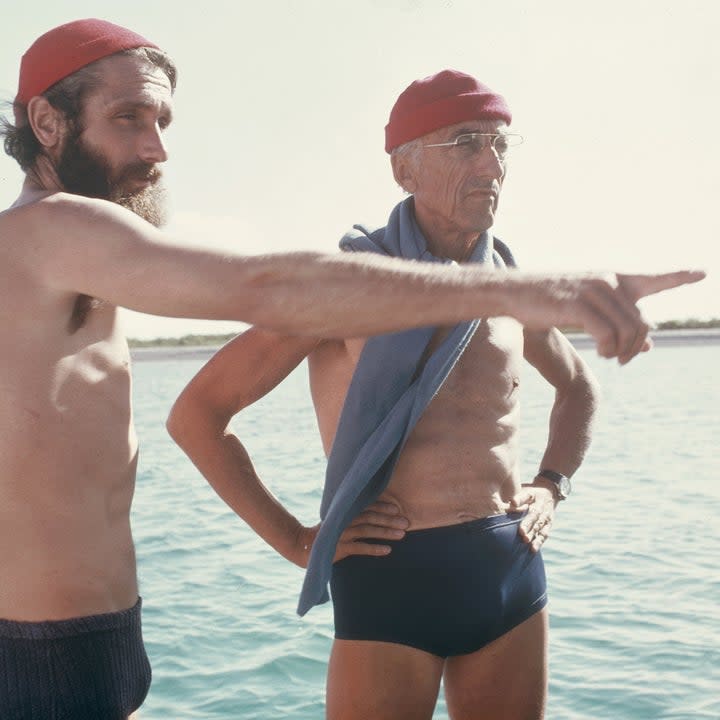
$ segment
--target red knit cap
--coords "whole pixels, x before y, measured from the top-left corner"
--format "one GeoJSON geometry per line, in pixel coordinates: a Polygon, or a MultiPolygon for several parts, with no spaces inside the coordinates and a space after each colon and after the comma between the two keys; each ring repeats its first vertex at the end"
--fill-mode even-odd
{"type": "Polygon", "coordinates": [[[512,117],[504,98],[471,76],[455,70],[444,70],[436,74],[414,82],[400,94],[392,110],[385,131],[386,137],[385,150],[389,153],[398,146],[438,129],[464,121],[492,119],[501,120],[510,125],[512,117]]]}
{"type": "Polygon", "coordinates": [[[158,48],[155,44],[127,29],[109,22],[97,19],[85,19],[71,22],[52,29],[37,39],[22,57],[20,69],[19,88],[15,100],[15,104],[26,105],[31,98],[41,94],[57,82],[72,74],[83,67],[95,61],[123,50],[139,47],[158,48]]]}

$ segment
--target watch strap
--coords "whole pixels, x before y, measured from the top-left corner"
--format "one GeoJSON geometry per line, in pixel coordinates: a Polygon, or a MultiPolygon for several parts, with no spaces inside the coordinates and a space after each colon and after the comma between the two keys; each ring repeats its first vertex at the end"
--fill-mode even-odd
{"type": "Polygon", "coordinates": [[[550,481],[554,484],[557,490],[558,499],[563,500],[567,499],[569,493],[570,483],[569,478],[563,474],[548,468],[543,468],[537,473],[537,477],[541,477],[550,481]]]}

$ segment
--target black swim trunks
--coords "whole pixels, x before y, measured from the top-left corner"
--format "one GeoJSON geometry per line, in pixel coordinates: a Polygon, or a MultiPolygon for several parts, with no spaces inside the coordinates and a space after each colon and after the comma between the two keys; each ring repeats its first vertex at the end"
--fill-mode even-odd
{"type": "Polygon", "coordinates": [[[356,555],[345,558],[334,565],[331,584],[335,621],[335,637],[339,639],[380,641],[404,644],[443,657],[474,652],[506,633],[543,608],[547,603],[545,571],[541,553],[534,553],[518,534],[522,512],[485,518],[455,525],[410,531],[399,541],[377,541],[392,547],[390,555],[378,557],[356,555]]]}
{"type": "Polygon", "coordinates": [[[151,683],[151,670],[142,639],[141,626],[141,599],[135,606],[124,611],[58,621],[38,622],[19,622],[0,619],[0,719],[5,720],[124,720],[143,703],[151,683]]]}

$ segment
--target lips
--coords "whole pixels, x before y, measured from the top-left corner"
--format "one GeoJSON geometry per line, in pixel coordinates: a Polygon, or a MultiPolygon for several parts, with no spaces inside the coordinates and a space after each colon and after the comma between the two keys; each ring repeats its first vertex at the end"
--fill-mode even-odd
{"type": "Polygon", "coordinates": [[[117,184],[121,185],[140,184],[148,185],[157,183],[162,175],[161,171],[153,165],[143,164],[135,164],[124,169],[117,179],[117,184]]]}
{"type": "Polygon", "coordinates": [[[140,171],[136,170],[129,170],[124,173],[119,186],[125,188],[128,192],[135,193],[141,192],[149,187],[158,183],[163,174],[156,168],[152,168],[149,170],[144,169],[140,171]]]}
{"type": "Polygon", "coordinates": [[[492,190],[483,190],[475,189],[477,190],[472,190],[467,193],[467,196],[473,198],[481,198],[494,200],[497,196],[496,192],[492,190]]]}
{"type": "Polygon", "coordinates": [[[148,184],[148,185],[157,183],[161,177],[161,173],[156,170],[149,171],[151,172],[136,175],[130,178],[136,182],[148,184]]]}
{"type": "Polygon", "coordinates": [[[488,183],[483,183],[473,187],[472,186],[468,189],[466,194],[470,197],[478,197],[496,199],[499,193],[499,188],[496,183],[492,182],[488,183]]]}

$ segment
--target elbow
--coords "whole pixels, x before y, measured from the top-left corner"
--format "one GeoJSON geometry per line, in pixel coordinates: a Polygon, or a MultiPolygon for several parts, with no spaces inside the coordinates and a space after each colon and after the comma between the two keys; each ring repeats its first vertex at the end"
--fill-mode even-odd
{"type": "Polygon", "coordinates": [[[600,384],[596,377],[589,367],[583,363],[583,365],[575,376],[573,385],[575,397],[576,395],[586,407],[591,415],[595,413],[599,407],[601,400],[602,393],[600,384]]]}
{"type": "Polygon", "coordinates": [[[596,377],[588,365],[578,357],[572,372],[567,378],[566,381],[556,386],[556,398],[562,404],[568,403],[578,408],[584,407],[589,414],[594,414],[598,408],[601,400],[601,387],[596,377]]]}
{"type": "Polygon", "coordinates": [[[599,407],[602,395],[602,391],[601,386],[597,378],[591,370],[586,366],[582,379],[584,386],[586,395],[593,408],[599,407]]]}
{"type": "Polygon", "coordinates": [[[165,427],[170,436],[176,443],[182,447],[185,433],[184,431],[188,424],[185,414],[177,401],[173,406],[166,420],[165,427]]]}
{"type": "Polygon", "coordinates": [[[194,429],[202,427],[203,420],[201,416],[200,410],[184,392],[178,398],[173,405],[165,423],[166,429],[172,439],[184,450],[189,443],[194,429]]]}
{"type": "Polygon", "coordinates": [[[186,453],[190,454],[209,438],[222,436],[228,425],[231,418],[226,413],[222,413],[213,408],[194,395],[184,392],[177,399],[171,409],[165,423],[166,429],[170,436],[186,453]]]}
{"type": "Polygon", "coordinates": [[[592,381],[590,385],[590,390],[593,401],[593,405],[597,408],[600,404],[602,399],[602,392],[601,385],[597,379],[593,374],[592,381]]]}

